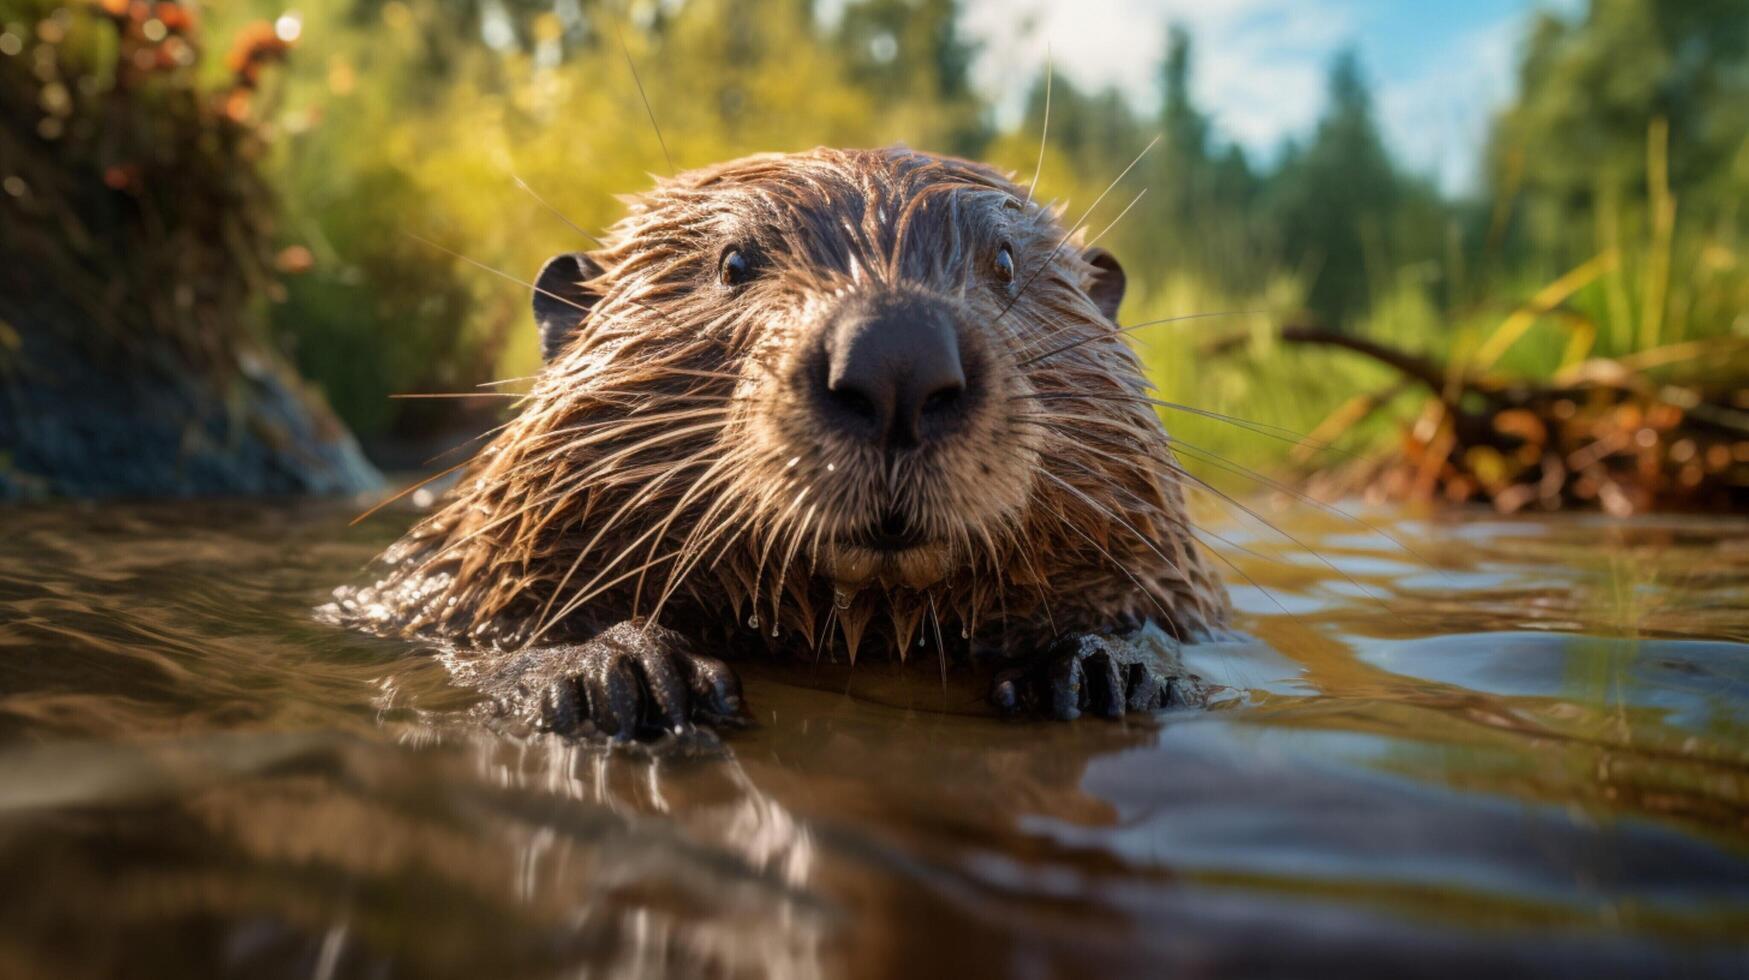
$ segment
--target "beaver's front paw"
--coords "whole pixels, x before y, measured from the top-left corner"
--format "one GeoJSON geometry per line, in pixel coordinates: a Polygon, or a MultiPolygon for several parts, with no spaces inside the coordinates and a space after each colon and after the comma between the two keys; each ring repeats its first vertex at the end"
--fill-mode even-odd
{"type": "Polygon", "coordinates": [[[662,627],[620,623],[583,643],[529,651],[532,658],[519,682],[522,719],[538,730],[577,736],[603,736],[615,739],[682,731],[695,722],[714,726],[741,721],[742,701],[739,679],[722,661],[692,652],[683,637],[662,627]]]}
{"type": "Polygon", "coordinates": [[[1003,715],[1042,714],[1061,720],[1073,720],[1087,712],[1109,718],[1120,718],[1127,712],[1146,712],[1169,707],[1185,707],[1203,702],[1202,688],[1195,677],[1185,672],[1176,655],[1175,643],[1165,648],[1160,637],[1079,635],[1066,638],[1025,665],[1000,672],[995,679],[990,696],[993,704],[1003,715]]]}

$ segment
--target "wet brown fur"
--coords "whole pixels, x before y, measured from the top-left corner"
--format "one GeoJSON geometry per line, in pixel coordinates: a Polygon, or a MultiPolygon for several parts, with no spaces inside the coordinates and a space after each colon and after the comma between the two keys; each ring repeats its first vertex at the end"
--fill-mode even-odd
{"type": "Polygon", "coordinates": [[[341,599],[349,619],[378,631],[510,647],[587,634],[626,618],[733,628],[796,652],[856,652],[876,637],[903,656],[920,635],[1014,652],[1071,632],[1114,631],[1152,619],[1169,633],[1197,634],[1222,620],[1225,593],[1193,541],[1176,462],[1134,353],[1087,292],[1097,272],[1051,210],[1029,200],[1025,189],[984,165],[892,148],[760,155],[682,174],[635,198],[594,258],[605,273],[587,286],[598,296],[575,336],[541,373],[516,416],[480,454],[442,505],[384,554],[382,581],[341,599]],[[890,457],[825,430],[797,401],[798,353],[841,297],[860,290],[905,290],[952,303],[989,397],[957,438],[890,457]],[[932,575],[903,568],[848,575],[844,539],[882,505],[896,506],[941,542],[932,575]],[[717,282],[718,263],[727,246],[751,251],[764,271],[736,293],[717,282]],[[1003,240],[1011,244],[1017,273],[1006,287],[992,278],[990,256],[1003,240]]]}

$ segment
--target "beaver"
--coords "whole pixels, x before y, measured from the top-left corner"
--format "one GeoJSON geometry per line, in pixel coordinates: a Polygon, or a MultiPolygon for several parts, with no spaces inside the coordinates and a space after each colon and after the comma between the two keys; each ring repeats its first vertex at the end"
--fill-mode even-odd
{"type": "Polygon", "coordinates": [[[459,673],[541,730],[622,737],[733,719],[744,712],[737,675],[716,654],[856,658],[860,649],[934,647],[931,659],[989,669],[991,700],[1002,712],[1116,716],[1194,700],[1199,685],[1177,660],[1177,645],[1221,626],[1225,591],[1194,540],[1179,467],[1137,359],[1115,322],[1126,281],[1121,265],[1005,173],[976,162],[897,147],[756,155],[659,180],[591,250],[551,258],[532,285],[545,364],[514,417],[479,453],[442,503],[382,555],[376,585],[337,591],[333,618],[377,633],[442,641],[459,673]]]}

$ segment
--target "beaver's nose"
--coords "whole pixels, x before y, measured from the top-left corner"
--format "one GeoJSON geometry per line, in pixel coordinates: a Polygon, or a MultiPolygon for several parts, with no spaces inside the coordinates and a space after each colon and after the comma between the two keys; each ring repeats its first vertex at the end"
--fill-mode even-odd
{"type": "Polygon", "coordinates": [[[941,429],[943,421],[958,414],[966,386],[957,332],[950,314],[938,303],[915,297],[889,297],[858,302],[836,315],[825,337],[825,394],[838,424],[852,433],[888,448],[917,447],[941,429]]]}

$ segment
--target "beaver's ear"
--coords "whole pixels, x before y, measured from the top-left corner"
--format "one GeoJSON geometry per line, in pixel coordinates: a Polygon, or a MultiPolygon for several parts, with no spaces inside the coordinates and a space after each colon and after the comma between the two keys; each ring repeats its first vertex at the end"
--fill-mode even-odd
{"type": "Polygon", "coordinates": [[[571,253],[554,257],[545,264],[536,278],[533,299],[533,311],[540,334],[543,359],[550,362],[577,333],[592,306],[601,297],[585,285],[603,273],[600,265],[586,253],[571,253]]]}
{"type": "Polygon", "coordinates": [[[1126,277],[1121,265],[1113,255],[1105,249],[1096,247],[1088,250],[1083,257],[1095,269],[1087,292],[1107,318],[1115,323],[1126,288],[1126,277]]]}

